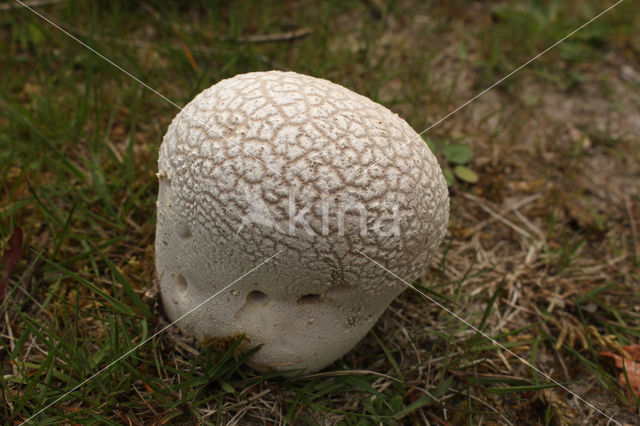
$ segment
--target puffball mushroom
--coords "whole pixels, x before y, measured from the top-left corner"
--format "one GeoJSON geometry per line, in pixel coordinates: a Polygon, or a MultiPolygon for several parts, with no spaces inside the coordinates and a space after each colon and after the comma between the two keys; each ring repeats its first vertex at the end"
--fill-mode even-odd
{"type": "Polygon", "coordinates": [[[218,82],[195,97],[173,120],[161,144],[159,159],[159,193],[157,207],[156,264],[164,308],[170,320],[176,320],[231,283],[238,282],[180,320],[176,325],[199,338],[226,339],[244,334],[246,345],[262,345],[249,362],[256,369],[304,369],[308,372],[319,370],[347,353],[367,333],[393,299],[407,287],[394,274],[409,282],[416,280],[443,238],[448,220],[448,190],[437,160],[420,136],[405,121],[385,107],[330,81],[290,72],[269,71],[244,74],[218,82]],[[246,276],[239,278],[279,251],[283,251],[246,276]]]}

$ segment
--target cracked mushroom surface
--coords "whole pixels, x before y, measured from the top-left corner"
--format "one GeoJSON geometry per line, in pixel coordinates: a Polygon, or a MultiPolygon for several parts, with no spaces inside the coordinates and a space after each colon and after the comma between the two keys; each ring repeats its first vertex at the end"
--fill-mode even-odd
{"type": "Polygon", "coordinates": [[[249,363],[256,369],[305,369],[309,372],[323,368],[353,348],[406,285],[362,254],[367,255],[409,283],[417,278],[443,238],[448,220],[449,202],[447,187],[437,160],[420,136],[402,119],[380,104],[332,82],[291,72],[268,71],[243,74],[224,80],[201,92],[174,118],[161,144],[159,160],[159,188],[156,239],[156,265],[165,312],[172,322],[234,281],[238,281],[176,324],[199,339],[245,335],[248,346],[263,345],[249,363]],[[281,250],[277,256],[248,274],[251,270],[281,250]]]}

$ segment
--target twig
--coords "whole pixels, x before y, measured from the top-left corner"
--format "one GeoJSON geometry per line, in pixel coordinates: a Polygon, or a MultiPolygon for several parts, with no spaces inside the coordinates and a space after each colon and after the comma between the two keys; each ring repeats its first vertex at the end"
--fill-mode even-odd
{"type": "Polygon", "coordinates": [[[237,38],[231,37],[225,37],[221,40],[239,43],[261,43],[285,41],[290,41],[306,37],[308,35],[312,32],[310,28],[303,28],[298,30],[280,33],[268,34],[261,34],[241,37],[237,38]]]}
{"type": "MultiPolygon", "coordinates": [[[[135,47],[146,48],[156,50],[160,47],[176,50],[184,50],[186,46],[176,43],[153,43],[141,40],[130,39],[108,38],[96,36],[77,29],[69,28],[69,31],[78,36],[85,37],[91,40],[131,47],[135,47]]],[[[234,53],[246,57],[254,57],[276,69],[283,70],[289,70],[289,68],[277,62],[272,60],[265,55],[253,53],[251,54],[225,49],[213,48],[201,46],[187,46],[191,53],[221,55],[234,53]]]]}
{"type": "Polygon", "coordinates": [[[339,371],[333,371],[317,373],[306,375],[299,378],[298,380],[307,380],[319,378],[324,377],[332,377],[348,375],[356,374],[359,375],[372,375],[382,377],[397,382],[401,382],[401,380],[391,376],[381,373],[369,370],[341,370],[339,371]]]}

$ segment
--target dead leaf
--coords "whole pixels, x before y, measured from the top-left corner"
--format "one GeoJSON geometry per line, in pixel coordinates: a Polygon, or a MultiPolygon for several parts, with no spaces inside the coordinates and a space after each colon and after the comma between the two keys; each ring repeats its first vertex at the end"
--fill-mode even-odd
{"type": "Polygon", "coordinates": [[[610,363],[612,362],[615,367],[623,371],[619,374],[619,379],[622,386],[629,389],[634,394],[636,398],[640,398],[640,345],[629,345],[622,348],[631,355],[631,359],[624,359],[619,355],[608,352],[601,352],[599,356],[610,363]]]}

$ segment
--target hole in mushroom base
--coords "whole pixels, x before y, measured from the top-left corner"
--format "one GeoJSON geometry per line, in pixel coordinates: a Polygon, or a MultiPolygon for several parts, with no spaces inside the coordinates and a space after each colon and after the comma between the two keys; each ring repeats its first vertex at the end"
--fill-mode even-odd
{"type": "Polygon", "coordinates": [[[177,233],[180,238],[184,239],[188,238],[193,235],[192,234],[191,230],[188,224],[184,223],[182,223],[178,225],[177,229],[177,233]]]}
{"type": "Polygon", "coordinates": [[[297,303],[302,305],[307,304],[314,304],[321,303],[322,301],[322,295],[313,293],[309,293],[301,296],[298,298],[297,303]]]}
{"type": "Polygon", "coordinates": [[[269,300],[269,296],[265,293],[261,291],[258,290],[254,290],[247,294],[247,295],[246,299],[247,303],[266,304],[269,300]]]}
{"type": "Polygon", "coordinates": [[[180,292],[183,293],[187,290],[188,284],[185,278],[182,274],[178,274],[176,282],[177,282],[177,287],[180,292]]]}

